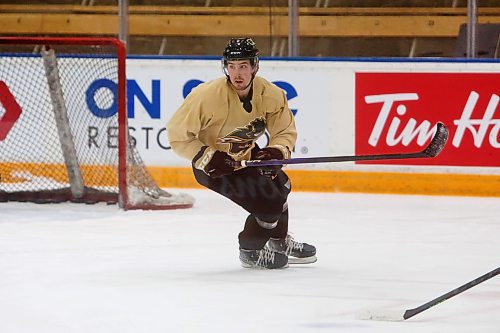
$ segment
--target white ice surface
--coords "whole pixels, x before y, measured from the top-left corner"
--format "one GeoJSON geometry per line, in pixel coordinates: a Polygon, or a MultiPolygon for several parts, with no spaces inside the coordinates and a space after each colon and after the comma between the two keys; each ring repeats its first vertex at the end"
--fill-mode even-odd
{"type": "Polygon", "coordinates": [[[314,244],[318,250],[318,263],[271,271],[243,269],[239,264],[237,237],[247,214],[226,199],[205,190],[185,190],[198,199],[193,209],[169,211],[120,211],[116,206],[72,204],[38,205],[26,203],[0,203],[0,333],[81,333],[260,332],[344,332],[367,333],[415,332],[458,333],[500,333],[500,276],[495,277],[404,322],[382,322],[356,319],[356,314],[368,309],[402,310],[418,306],[500,266],[500,198],[482,198],[309,193],[293,192],[290,197],[290,228],[296,239],[314,244]]]}

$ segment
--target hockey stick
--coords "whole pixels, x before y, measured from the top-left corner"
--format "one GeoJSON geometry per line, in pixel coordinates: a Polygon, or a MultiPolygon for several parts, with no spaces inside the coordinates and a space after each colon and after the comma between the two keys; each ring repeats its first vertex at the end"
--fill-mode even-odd
{"type": "Polygon", "coordinates": [[[281,160],[249,160],[237,161],[233,163],[233,167],[264,166],[275,166],[291,164],[305,164],[314,163],[337,162],[372,160],[404,159],[415,158],[424,158],[435,157],[443,150],[448,138],[448,128],[442,123],[438,121],[436,131],[428,146],[423,151],[412,153],[396,153],[390,154],[368,155],[340,156],[315,157],[305,158],[293,158],[281,160]]]}
{"type": "Polygon", "coordinates": [[[426,310],[471,288],[487,280],[492,278],[500,273],[500,266],[492,271],[481,276],[457,288],[434,299],[426,303],[415,308],[399,311],[366,311],[358,315],[358,319],[388,321],[403,321],[412,317],[426,310]]]}

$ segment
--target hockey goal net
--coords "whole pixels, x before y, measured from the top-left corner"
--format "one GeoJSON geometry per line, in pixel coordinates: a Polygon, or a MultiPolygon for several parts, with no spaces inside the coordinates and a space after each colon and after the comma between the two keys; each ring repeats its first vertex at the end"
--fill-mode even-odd
{"type": "Polygon", "coordinates": [[[126,103],[125,47],[119,40],[112,38],[18,38],[0,37],[0,201],[29,201],[41,203],[70,201],[88,203],[102,202],[117,203],[124,209],[167,209],[192,207],[194,201],[191,196],[184,194],[175,195],[159,188],[148,171],[128,134],[126,103]],[[91,134],[96,131],[108,134],[99,139],[91,134]]]}

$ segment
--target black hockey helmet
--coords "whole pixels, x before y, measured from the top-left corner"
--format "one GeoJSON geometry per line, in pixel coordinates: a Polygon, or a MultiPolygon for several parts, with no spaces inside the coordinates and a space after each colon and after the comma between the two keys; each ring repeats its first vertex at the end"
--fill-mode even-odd
{"type": "Polygon", "coordinates": [[[257,68],[259,59],[259,51],[256,47],[255,42],[250,38],[247,37],[243,38],[234,38],[230,39],[224,50],[223,55],[223,62],[224,68],[227,64],[227,60],[242,60],[249,59],[252,66],[257,68]]]}

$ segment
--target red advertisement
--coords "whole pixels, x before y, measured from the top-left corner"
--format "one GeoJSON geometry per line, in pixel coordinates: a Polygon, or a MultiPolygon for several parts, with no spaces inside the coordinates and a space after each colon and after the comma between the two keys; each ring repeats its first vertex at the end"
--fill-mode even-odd
{"type": "Polygon", "coordinates": [[[6,84],[2,81],[0,81],[0,111],[4,110],[3,114],[0,118],[0,141],[4,140],[11,129],[17,120],[20,116],[22,112],[21,108],[8,88],[6,84]]]}
{"type": "Polygon", "coordinates": [[[434,158],[357,162],[367,164],[393,164],[500,167],[500,112],[499,108],[500,92],[500,73],[356,73],[355,99],[355,154],[411,153],[423,150],[433,136],[437,122],[443,122],[449,129],[449,136],[447,144],[441,154],[434,158]]]}

